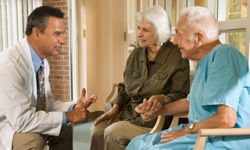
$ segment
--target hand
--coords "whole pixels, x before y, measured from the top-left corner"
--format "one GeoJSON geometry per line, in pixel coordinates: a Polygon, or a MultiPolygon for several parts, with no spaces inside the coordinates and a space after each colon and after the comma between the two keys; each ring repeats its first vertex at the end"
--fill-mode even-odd
{"type": "Polygon", "coordinates": [[[168,142],[182,136],[186,136],[184,135],[190,134],[188,129],[186,128],[188,127],[185,127],[179,130],[172,131],[164,133],[161,137],[161,138],[160,142],[165,143],[163,142],[168,142]]]}
{"type": "Polygon", "coordinates": [[[135,109],[136,112],[140,114],[145,114],[143,113],[147,112],[147,108],[146,110],[148,103],[147,99],[145,99],[144,98],[143,103],[139,104],[135,109]]]}
{"type": "Polygon", "coordinates": [[[148,111],[148,109],[147,109],[149,106],[148,107],[149,103],[147,99],[144,99],[143,102],[144,103],[142,103],[135,108],[135,110],[136,112],[141,114],[142,119],[147,122],[148,121],[152,120],[158,116],[156,112],[154,111],[148,111]]]}
{"type": "Polygon", "coordinates": [[[107,112],[102,115],[95,120],[94,123],[95,126],[99,123],[103,121],[108,120],[108,124],[111,124],[114,120],[116,117],[118,113],[118,108],[116,107],[112,107],[112,109],[111,109],[107,112]]]}
{"type": "Polygon", "coordinates": [[[72,110],[73,111],[65,112],[66,116],[68,122],[75,123],[86,121],[88,120],[88,116],[89,112],[86,108],[85,109],[83,105],[81,106],[79,106],[79,107],[72,110]]]}
{"type": "Polygon", "coordinates": [[[144,121],[149,121],[155,118],[160,114],[159,112],[163,105],[164,105],[165,101],[165,96],[163,95],[154,95],[156,96],[151,96],[149,100],[145,99],[144,99],[143,103],[142,103],[135,108],[135,111],[138,113],[140,113],[144,121]]]}
{"type": "Polygon", "coordinates": [[[87,89],[83,88],[81,94],[81,96],[79,97],[75,106],[74,109],[82,106],[86,109],[93,103],[95,103],[97,99],[97,96],[95,95],[91,95],[90,97],[86,97],[86,90],[87,89]]]}
{"type": "Polygon", "coordinates": [[[165,103],[165,95],[154,95],[150,97],[147,103],[146,108],[144,108],[146,112],[156,112],[160,110],[165,103]]]}

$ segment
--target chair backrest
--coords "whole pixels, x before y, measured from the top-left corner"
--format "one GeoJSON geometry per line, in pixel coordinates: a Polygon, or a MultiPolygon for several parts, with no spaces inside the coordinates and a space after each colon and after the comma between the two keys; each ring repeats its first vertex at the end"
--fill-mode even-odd
{"type": "Polygon", "coordinates": [[[112,87],[111,91],[105,100],[104,107],[105,112],[106,112],[112,108],[110,107],[112,107],[110,102],[113,97],[117,94],[118,84],[113,84],[112,87]]]}

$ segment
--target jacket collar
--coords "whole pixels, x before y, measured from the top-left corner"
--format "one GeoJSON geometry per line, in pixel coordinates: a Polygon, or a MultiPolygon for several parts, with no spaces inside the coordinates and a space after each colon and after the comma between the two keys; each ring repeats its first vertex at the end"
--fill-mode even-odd
{"type": "MultiPolygon", "coordinates": [[[[166,57],[169,53],[174,45],[169,39],[168,41],[167,41],[164,43],[163,44],[160,48],[160,49],[154,60],[154,62],[158,63],[163,64],[166,62],[167,57],[166,57]]],[[[147,51],[146,53],[147,49],[146,48],[142,48],[142,49],[139,54],[139,61],[143,61],[146,62],[147,60],[147,51]]]]}

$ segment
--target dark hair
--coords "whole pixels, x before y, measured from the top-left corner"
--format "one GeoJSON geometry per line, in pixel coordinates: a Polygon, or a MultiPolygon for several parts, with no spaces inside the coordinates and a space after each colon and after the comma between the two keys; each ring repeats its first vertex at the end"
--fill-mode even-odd
{"type": "Polygon", "coordinates": [[[42,32],[46,29],[47,25],[47,20],[50,16],[63,19],[64,15],[64,13],[59,9],[54,7],[48,6],[41,6],[37,8],[33,10],[33,11],[28,17],[26,29],[25,33],[26,35],[30,35],[32,32],[32,28],[35,27],[36,27],[42,32]]]}

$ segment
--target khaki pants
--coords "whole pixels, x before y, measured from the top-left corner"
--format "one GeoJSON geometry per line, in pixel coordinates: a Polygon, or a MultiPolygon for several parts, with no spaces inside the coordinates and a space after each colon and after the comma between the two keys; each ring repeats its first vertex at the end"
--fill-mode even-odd
{"type": "Polygon", "coordinates": [[[15,133],[13,138],[12,147],[13,150],[43,150],[47,143],[48,145],[50,150],[73,150],[73,137],[72,133],[73,129],[72,126],[67,126],[66,128],[62,128],[59,136],[45,136],[38,133],[15,133]]]}
{"type": "Polygon", "coordinates": [[[124,150],[129,141],[135,136],[147,133],[152,129],[139,126],[132,124],[127,121],[119,121],[115,122],[110,125],[105,121],[104,121],[95,126],[93,125],[90,131],[91,133],[91,145],[90,149],[93,150],[124,150]]]}

